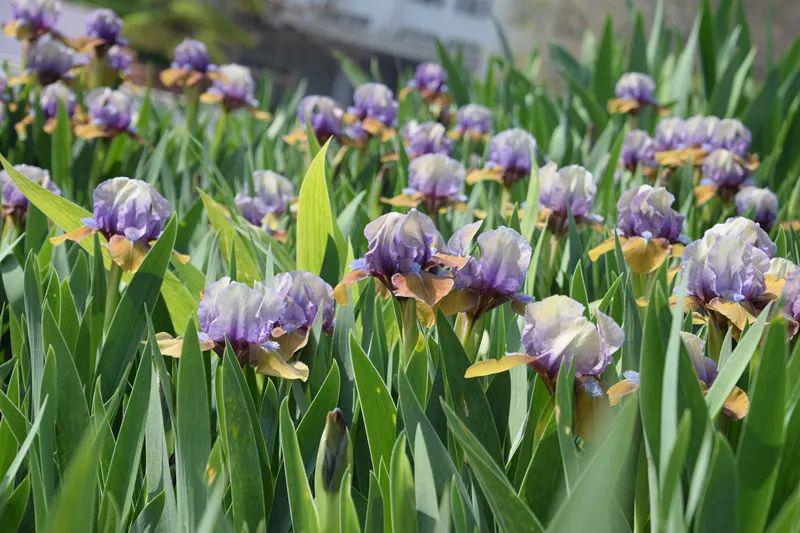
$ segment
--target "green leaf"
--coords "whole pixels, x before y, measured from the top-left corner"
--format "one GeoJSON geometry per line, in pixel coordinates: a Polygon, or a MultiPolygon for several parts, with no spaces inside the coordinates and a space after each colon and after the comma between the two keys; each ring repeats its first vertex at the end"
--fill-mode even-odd
{"type": "Polygon", "coordinates": [[[352,333],[350,339],[350,348],[356,385],[363,415],[373,468],[377,468],[382,463],[389,464],[396,435],[396,421],[397,415],[396,408],[382,378],[357,341],[352,333]]]}
{"type": "Polygon", "coordinates": [[[505,531],[535,532],[544,530],[540,522],[519,497],[502,470],[460,418],[443,400],[442,406],[448,421],[448,426],[451,432],[463,449],[471,469],[474,473],[501,529],[505,531]]]}
{"type": "Polygon", "coordinates": [[[58,100],[57,105],[56,125],[52,136],[51,147],[51,156],[52,166],[51,171],[54,182],[65,191],[72,191],[73,185],[70,168],[71,162],[72,136],[69,117],[65,106],[63,100],[58,100]]]}
{"type": "Polygon", "coordinates": [[[114,314],[100,352],[97,368],[97,373],[103,377],[101,384],[104,398],[108,398],[116,388],[125,369],[135,356],[146,329],[146,312],[153,311],[168,264],[171,257],[176,233],[176,220],[172,217],[161,235],[148,253],[123,294],[114,314]]]}
{"type": "Polygon", "coordinates": [[[609,432],[597,450],[585,466],[580,476],[564,502],[553,517],[548,526],[548,531],[617,531],[619,526],[614,524],[615,512],[615,482],[622,471],[629,454],[636,420],[637,404],[634,400],[623,404],[616,417],[611,423],[609,432]]]}
{"type": "Polygon", "coordinates": [[[458,415],[476,436],[497,464],[502,464],[501,448],[495,421],[493,417],[490,405],[482,388],[480,379],[466,379],[464,375],[469,365],[469,361],[463,347],[446,319],[441,313],[437,313],[437,324],[436,328],[439,335],[440,347],[440,361],[445,377],[445,381],[449,394],[448,401],[453,407],[458,415]]]}
{"type": "Polygon", "coordinates": [[[770,303],[760,314],[755,324],[749,327],[743,335],[729,358],[720,369],[717,377],[707,392],[706,401],[712,418],[716,417],[730,393],[747,367],[758,345],[766,325],[766,321],[771,307],[770,303]]]}
{"type": "Polygon", "coordinates": [[[714,90],[717,72],[713,14],[709,0],[704,0],[701,7],[699,33],[699,45],[704,84],[706,97],[710,98],[714,90]]]}
{"type": "Polygon", "coordinates": [[[412,533],[417,531],[415,500],[414,479],[408,459],[405,452],[406,442],[405,434],[402,434],[395,443],[391,457],[390,484],[391,521],[393,530],[412,533]]]}
{"type": "Polygon", "coordinates": [[[228,345],[225,351],[220,369],[221,375],[217,375],[217,405],[223,407],[220,413],[220,423],[227,465],[231,483],[230,487],[234,524],[237,530],[249,529],[253,532],[266,517],[263,480],[256,439],[247,406],[249,392],[242,387],[243,376],[237,377],[242,372],[235,356],[228,345]]]}
{"type": "Polygon", "coordinates": [[[280,433],[281,449],[283,453],[289,504],[294,531],[315,532],[319,530],[316,507],[313,501],[297,438],[294,427],[291,421],[288,408],[288,400],[284,400],[280,408],[280,433]]]}
{"type": "Polygon", "coordinates": [[[148,409],[152,367],[150,355],[140,358],[139,366],[127,406],[124,412],[121,426],[112,457],[110,467],[105,482],[105,489],[100,511],[100,523],[104,524],[109,519],[107,507],[110,500],[120,508],[120,519],[126,521],[131,508],[135,482],[137,477],[139,459],[141,455],[148,409]]]}
{"type": "Polygon", "coordinates": [[[688,112],[688,102],[691,91],[692,72],[695,54],[695,50],[697,45],[700,21],[698,17],[693,26],[690,35],[686,41],[686,45],[678,58],[676,66],[671,78],[669,99],[676,102],[673,111],[676,116],[682,116],[688,112]]]}
{"type": "Polygon", "coordinates": [[[194,529],[199,522],[206,506],[207,495],[206,468],[211,446],[210,440],[211,432],[208,391],[204,357],[201,352],[194,323],[189,323],[183,338],[183,346],[177,372],[177,387],[175,431],[175,459],[177,502],[179,520],[190,530],[194,529]]]}
{"type": "Polygon", "coordinates": [[[785,367],[787,356],[786,330],[783,321],[777,320],[770,326],[753,386],[750,409],[745,419],[736,454],[736,468],[739,489],[738,498],[739,526],[742,531],[760,531],[765,528],[770,507],[784,441],[784,423],[785,367]]]}
{"type": "Polygon", "coordinates": [[[716,433],[716,442],[706,486],[698,511],[695,523],[698,531],[737,531],[737,513],[741,510],[737,504],[737,482],[733,454],[729,444],[723,435],[716,433]]]}
{"type": "Polygon", "coordinates": [[[336,218],[331,205],[325,172],[326,156],[330,141],[328,141],[315,156],[310,165],[301,184],[298,201],[296,251],[296,267],[300,269],[319,274],[322,269],[329,236],[333,239],[341,257],[345,249],[343,239],[336,223],[336,218]]]}
{"type": "Polygon", "coordinates": [[[455,101],[458,106],[467,105],[470,101],[469,91],[465,81],[461,75],[461,71],[456,65],[439,39],[435,39],[434,43],[436,48],[437,55],[440,62],[447,72],[448,78],[448,86],[452,92],[455,101]]]}

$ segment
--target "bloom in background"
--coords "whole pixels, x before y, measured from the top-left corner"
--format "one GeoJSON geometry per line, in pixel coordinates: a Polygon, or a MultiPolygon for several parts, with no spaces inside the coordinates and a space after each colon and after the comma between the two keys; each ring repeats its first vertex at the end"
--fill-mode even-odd
{"type": "Polygon", "coordinates": [[[254,108],[258,106],[258,101],[254,98],[255,84],[250,69],[238,64],[226,64],[218,67],[214,73],[213,84],[209,90],[203,95],[202,100],[207,103],[221,103],[227,111],[232,111],[244,107],[254,108]]]}
{"type": "Polygon", "coordinates": [[[710,137],[708,151],[721,148],[728,150],[742,158],[748,156],[749,147],[751,140],[751,132],[737,119],[721,119],[715,126],[710,137]]]}
{"type": "Polygon", "coordinates": [[[404,141],[406,152],[410,160],[426,154],[439,154],[450,155],[452,147],[450,139],[447,136],[445,128],[442,124],[431,121],[420,123],[416,121],[412,120],[405,125],[401,130],[404,141]]]}
{"type": "Polygon", "coordinates": [[[454,290],[445,297],[441,306],[445,313],[464,312],[473,320],[497,306],[509,301],[521,313],[524,305],[532,299],[522,293],[526,275],[531,260],[532,250],[530,244],[516,231],[501,225],[498,229],[486,231],[477,237],[477,245],[480,251],[479,257],[470,257],[464,267],[456,272],[454,290]]]}
{"type": "Polygon", "coordinates": [[[72,68],[82,63],[83,59],[71,48],[48,34],[31,43],[27,56],[27,70],[35,75],[41,85],[46,85],[54,82],[66,76],[72,68]]]}
{"type": "Polygon", "coordinates": [[[680,149],[686,146],[688,135],[686,121],[679,117],[669,117],[660,120],[657,124],[654,140],[657,152],[663,152],[680,149]]]}
{"type": "Polygon", "coordinates": [[[776,219],[778,210],[778,198],[773,192],[766,188],[760,188],[752,186],[745,186],[736,193],[734,200],[739,215],[744,216],[751,212],[754,221],[760,225],[765,231],[769,231],[772,227],[776,219]]]}
{"type": "Polygon", "coordinates": [[[172,208],[163,196],[150,183],[126,177],[117,177],[103,182],[96,187],[93,193],[93,213],[91,218],[82,219],[85,225],[51,240],[55,245],[70,240],[78,242],[94,232],[100,232],[108,241],[108,246],[112,259],[122,268],[127,271],[135,271],[141,263],[149,248],[150,243],[160,236],[172,212],[172,208]]]}
{"type": "Polygon", "coordinates": [[[542,218],[549,216],[549,228],[555,233],[560,234],[567,230],[568,224],[568,213],[571,213],[577,222],[586,221],[598,221],[599,219],[590,213],[597,189],[595,184],[593,175],[586,169],[579,165],[572,165],[556,170],[556,165],[551,162],[541,169],[539,176],[540,184],[539,200],[543,209],[541,213],[542,218]]]}
{"type": "Polygon", "coordinates": [[[74,92],[61,82],[56,82],[43,88],[39,97],[39,106],[42,113],[46,119],[52,119],[56,117],[59,101],[64,106],[68,116],[71,117],[75,111],[77,102],[74,92]]]}
{"type": "Polygon", "coordinates": [[[655,158],[655,142],[644,130],[631,130],[626,134],[621,153],[621,159],[624,166],[633,173],[639,166],[650,168],[657,165],[655,158]]]}
{"type": "Polygon", "coordinates": [[[652,78],[646,74],[639,72],[627,72],[621,76],[614,87],[614,98],[608,102],[608,109],[609,113],[625,113],[634,112],[645,106],[657,106],[658,102],[654,94],[656,89],[656,85],[652,78]]]}
{"type": "MultiPolygon", "coordinates": [[[[15,183],[7,171],[2,171],[0,174],[0,184],[2,184],[2,214],[3,218],[10,217],[19,222],[24,220],[29,204],[28,200],[15,183]]],[[[51,179],[48,170],[29,165],[20,164],[13,166],[15,170],[30,180],[56,194],[60,194],[60,190],[51,179]]]]}
{"type": "Polygon", "coordinates": [[[5,25],[5,33],[18,39],[29,39],[34,38],[43,33],[53,30],[61,9],[61,2],[57,0],[12,0],[11,4],[12,20],[5,25]]]}
{"type": "Polygon", "coordinates": [[[608,102],[608,111],[611,113],[635,113],[640,109],[647,106],[658,106],[658,102],[654,95],[655,89],[655,84],[652,78],[646,74],[635,72],[629,72],[622,75],[615,85],[615,97],[608,102]]]}
{"type": "Polygon", "coordinates": [[[598,310],[594,314],[596,324],[588,320],[584,313],[585,307],[577,301],[563,295],[552,295],[540,301],[527,304],[524,317],[525,323],[522,333],[522,343],[525,353],[507,355],[499,361],[484,361],[471,365],[464,377],[474,377],[492,374],[525,364],[534,368],[554,392],[557,374],[562,365],[574,365],[575,377],[589,394],[596,397],[603,393],[597,379],[613,361],[613,354],[623,345],[624,331],[608,316],[598,310]]]}
{"type": "Polygon", "coordinates": [[[456,124],[453,133],[456,138],[467,136],[474,140],[485,138],[490,133],[492,126],[492,114],[491,110],[484,106],[477,104],[467,104],[459,109],[456,114],[456,124]]]}
{"type": "Polygon", "coordinates": [[[113,45],[121,42],[120,37],[122,26],[122,21],[112,9],[101,8],[93,11],[86,17],[86,33],[88,37],[107,45],[113,45]]]}
{"type": "Polygon", "coordinates": [[[324,95],[308,95],[303,98],[298,105],[297,110],[298,127],[283,138],[287,143],[292,144],[306,139],[306,129],[310,128],[319,143],[322,144],[332,137],[340,137],[342,133],[342,123],[344,115],[344,111],[334,99],[324,95]]]}
{"type": "MultiPolygon", "coordinates": [[[[706,393],[716,379],[718,373],[716,362],[712,359],[705,356],[705,342],[700,337],[688,332],[680,332],[682,343],[688,354],[704,394],[706,393]]],[[[735,386],[723,404],[723,413],[736,420],[742,419],[749,410],[749,400],[745,392],[735,386]]],[[[638,389],[640,384],[639,373],[634,371],[627,371],[623,373],[625,379],[609,388],[607,392],[611,405],[617,405],[622,397],[638,389]]]]}
{"type": "Polygon", "coordinates": [[[215,69],[205,44],[195,39],[185,39],[175,47],[171,67],[162,71],[159,76],[163,84],[168,87],[181,87],[186,86],[191,87],[207,81],[207,74],[215,69]]]}
{"type": "Polygon", "coordinates": [[[102,87],[94,90],[87,95],[85,101],[88,107],[89,123],[76,126],[76,134],[83,138],[112,137],[122,133],[135,134],[135,129],[133,125],[133,100],[131,96],[124,92],[106,87],[102,87]]]}
{"type": "MultiPolygon", "coordinates": [[[[433,62],[423,62],[417,66],[413,77],[408,83],[407,88],[411,90],[417,90],[425,101],[445,105],[450,102],[447,96],[447,72],[440,64],[433,62]]],[[[401,93],[401,100],[405,94],[401,93]]]]}
{"type": "Polygon", "coordinates": [[[398,102],[394,99],[394,93],[385,85],[372,82],[363,84],[356,88],[353,98],[355,103],[349,108],[345,118],[349,125],[348,134],[355,142],[363,141],[367,134],[380,137],[384,141],[390,139],[394,134],[393,128],[397,117],[398,102]]]}
{"type": "Polygon", "coordinates": [[[698,204],[702,204],[715,194],[719,194],[724,200],[730,200],[739,188],[747,183],[750,173],[748,169],[734,152],[719,147],[703,158],[702,166],[702,177],[701,184],[695,191],[698,204]]]}
{"type": "Polygon", "coordinates": [[[117,72],[124,74],[127,72],[133,62],[133,53],[128,49],[119,45],[113,45],[108,50],[107,54],[108,64],[111,69],[117,72]]]}
{"type": "Polygon", "coordinates": [[[368,242],[368,249],[364,257],[355,260],[351,265],[351,270],[333,291],[337,301],[343,304],[347,303],[347,289],[361,279],[374,276],[386,289],[399,298],[412,298],[431,307],[435,305],[453,288],[453,275],[442,271],[444,267],[462,268],[467,258],[455,257],[450,254],[432,220],[415,209],[411,209],[407,214],[393,212],[383,215],[366,225],[364,234],[368,242]]]}
{"type": "Polygon", "coordinates": [[[334,316],[333,288],[321,278],[309,272],[299,270],[275,275],[274,286],[282,302],[282,311],[276,324],[286,333],[290,333],[300,330],[305,336],[310,331],[318,315],[321,314],[322,330],[329,334],[333,332],[334,316]]]}
{"type": "MultiPolygon", "coordinates": [[[[684,217],[671,207],[675,197],[663,187],[654,187],[645,184],[623,192],[617,204],[618,217],[617,228],[618,236],[623,254],[632,271],[636,273],[644,273],[651,272],[661,266],[669,256],[680,257],[686,237],[681,234],[684,217]]],[[[615,248],[616,239],[611,237],[587,253],[591,261],[596,261],[599,257],[615,248]]]]}
{"type": "Polygon", "coordinates": [[[404,189],[402,194],[390,199],[381,199],[387,204],[402,207],[416,207],[420,204],[424,205],[428,213],[435,214],[446,206],[466,201],[466,197],[462,193],[466,176],[466,171],[461,163],[443,154],[426,154],[412,160],[409,164],[408,173],[408,187],[404,189]]]}
{"type": "Polygon", "coordinates": [[[782,289],[781,294],[784,303],[784,307],[783,311],[789,325],[791,335],[795,335],[800,325],[800,269],[795,268],[786,278],[785,283],[782,289]]]}
{"type": "Polygon", "coordinates": [[[684,124],[685,132],[685,145],[699,147],[707,150],[709,148],[713,134],[720,121],[718,117],[714,116],[709,116],[695,115],[685,120],[684,124]]]}
{"type": "Polygon", "coordinates": [[[272,231],[277,231],[277,219],[286,212],[295,194],[293,184],[285,177],[275,172],[268,170],[258,170],[252,173],[253,184],[255,188],[254,195],[250,196],[243,193],[236,194],[235,201],[243,216],[252,224],[259,227],[265,226],[272,231]]]}
{"type": "Polygon", "coordinates": [[[469,184],[484,180],[500,181],[505,187],[510,187],[531,173],[532,159],[536,151],[536,142],[532,135],[524,130],[517,128],[512,128],[494,135],[490,140],[488,160],[484,169],[471,172],[467,179],[469,184]]]}
{"type": "Polygon", "coordinates": [[[723,316],[741,331],[768,297],[765,276],[770,269],[770,260],[777,248],[764,231],[752,221],[741,217],[735,217],[706,231],[702,239],[693,242],[686,247],[682,257],[682,267],[687,280],[687,291],[692,296],[694,305],[704,308],[713,317],[723,316]]]}

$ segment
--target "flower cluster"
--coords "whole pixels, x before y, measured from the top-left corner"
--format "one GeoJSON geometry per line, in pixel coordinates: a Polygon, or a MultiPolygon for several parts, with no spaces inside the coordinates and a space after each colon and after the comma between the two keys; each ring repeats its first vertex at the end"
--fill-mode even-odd
{"type": "Polygon", "coordinates": [[[403,136],[406,152],[410,160],[426,154],[439,154],[450,155],[452,148],[452,144],[443,125],[436,122],[427,122],[419,123],[415,121],[410,121],[401,130],[401,135],[403,136]]]}
{"type": "Polygon", "coordinates": [[[252,224],[259,227],[264,226],[274,232],[277,228],[277,218],[285,213],[294,197],[294,186],[286,177],[269,170],[258,170],[253,173],[252,180],[254,187],[254,194],[250,196],[243,193],[236,194],[235,201],[243,216],[252,224]]]}
{"type": "Polygon", "coordinates": [[[541,215],[549,218],[549,227],[554,233],[561,234],[567,230],[569,214],[573,216],[576,222],[596,222],[601,220],[590,213],[597,190],[593,175],[586,169],[579,165],[571,165],[558,169],[554,163],[549,163],[539,172],[540,188],[539,202],[543,208],[541,215]]]}

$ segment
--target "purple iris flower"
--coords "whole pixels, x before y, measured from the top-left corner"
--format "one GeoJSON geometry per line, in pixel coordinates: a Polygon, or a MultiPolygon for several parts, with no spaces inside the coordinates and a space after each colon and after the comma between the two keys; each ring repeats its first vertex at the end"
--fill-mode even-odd
{"type": "Polygon", "coordinates": [[[688,133],[686,122],[683,118],[675,117],[669,117],[659,121],[657,125],[654,140],[656,147],[656,151],[664,151],[680,149],[687,147],[688,133]]]}
{"type": "Polygon", "coordinates": [[[116,44],[120,42],[120,34],[122,27],[122,21],[112,9],[101,8],[93,11],[86,17],[86,34],[95,39],[101,39],[111,45],[116,44]]]}
{"type": "Polygon", "coordinates": [[[233,110],[242,107],[256,107],[258,103],[254,96],[255,84],[250,69],[244,66],[236,64],[227,64],[218,67],[216,71],[217,76],[214,80],[213,86],[210,88],[209,93],[220,96],[227,110],[233,110]]]}
{"type": "Polygon", "coordinates": [[[589,321],[584,314],[584,306],[571,298],[560,295],[554,295],[537,302],[530,303],[526,306],[525,323],[522,334],[522,343],[526,353],[538,357],[531,365],[554,381],[562,364],[568,365],[573,362],[576,377],[599,377],[613,361],[613,354],[622,346],[624,339],[624,332],[610,317],[599,311],[594,312],[596,324],[589,321]]]}
{"type": "Polygon", "coordinates": [[[593,175],[586,169],[579,165],[571,165],[555,170],[555,164],[549,163],[540,172],[540,201],[541,205],[551,210],[553,214],[566,220],[568,209],[576,219],[585,218],[589,216],[597,189],[595,184],[593,175]]]}
{"type": "Polygon", "coordinates": [[[394,97],[393,92],[385,85],[378,83],[371,82],[360,85],[354,92],[354,105],[348,111],[360,120],[367,118],[375,119],[385,126],[390,127],[395,125],[397,114],[398,104],[394,97]]]}
{"type": "Polygon", "coordinates": [[[754,213],[753,220],[761,226],[765,231],[769,231],[772,227],[776,219],[778,210],[778,198],[773,192],[766,188],[760,188],[752,186],[745,186],[736,195],[734,199],[738,214],[743,216],[752,211],[754,213]]]}
{"type": "Polygon", "coordinates": [[[45,119],[52,119],[56,117],[59,102],[62,102],[69,117],[73,116],[77,103],[76,97],[73,91],[60,81],[58,81],[42,88],[39,98],[39,107],[45,119]]]}
{"type": "Polygon", "coordinates": [[[785,315],[796,323],[800,323],[800,269],[796,269],[788,275],[781,294],[784,304],[784,311],[785,315]]]}
{"type": "Polygon", "coordinates": [[[150,183],[125,177],[117,177],[98,184],[93,193],[93,216],[83,220],[87,226],[102,233],[107,239],[115,235],[120,235],[133,242],[147,243],[158,238],[173,210],[164,197],[150,183]]]}
{"type": "Polygon", "coordinates": [[[84,62],[84,58],[80,57],[74,50],[58,40],[53,38],[48,34],[31,43],[27,56],[27,68],[36,75],[42,85],[46,85],[57,81],[63,77],[74,67],[84,62]]]}
{"type": "Polygon", "coordinates": [[[704,158],[702,166],[703,183],[712,184],[719,189],[737,189],[747,181],[749,177],[749,172],[740,161],[738,156],[733,152],[722,148],[718,148],[713,151],[704,158]]]}
{"type": "Polygon", "coordinates": [[[681,240],[681,233],[684,217],[671,207],[674,201],[674,196],[662,187],[653,188],[652,186],[644,184],[624,192],[617,203],[618,219],[618,229],[621,234],[628,237],[639,236],[647,239],[660,238],[672,242],[677,242],[681,240]]]}
{"type": "Polygon", "coordinates": [[[452,144],[447,135],[445,128],[442,124],[432,121],[420,123],[414,121],[410,121],[402,128],[401,133],[405,141],[407,154],[410,159],[416,158],[426,154],[439,154],[450,155],[452,148],[452,144]]]}
{"type": "Polygon", "coordinates": [[[649,167],[656,167],[655,152],[655,144],[652,138],[644,130],[631,130],[626,134],[621,153],[621,158],[625,167],[631,170],[635,170],[637,166],[641,165],[649,167]]]}
{"type": "Polygon", "coordinates": [[[132,52],[128,49],[122,46],[116,44],[110,47],[106,55],[109,66],[111,69],[121,73],[126,73],[132,64],[133,60],[132,52]]]}
{"type": "Polygon", "coordinates": [[[536,151],[536,141],[527,131],[517,128],[513,128],[499,133],[491,137],[487,167],[501,169],[504,184],[510,186],[531,173],[532,158],[536,151]]]}
{"type": "Polygon", "coordinates": [[[417,67],[413,79],[409,82],[409,86],[416,89],[425,95],[433,95],[447,91],[447,72],[440,64],[433,62],[422,62],[417,67]]]}
{"type": "Polygon", "coordinates": [[[287,178],[275,172],[268,170],[258,170],[253,173],[252,178],[256,193],[252,196],[241,193],[236,195],[235,201],[245,218],[252,224],[261,227],[264,219],[269,213],[279,216],[286,212],[291,201],[294,197],[294,186],[287,178]]]}
{"type": "Polygon", "coordinates": [[[86,96],[86,100],[91,122],[109,131],[116,132],[133,131],[132,123],[133,119],[133,99],[126,93],[106,87],[102,87],[94,90],[86,96]]]}
{"type": "Polygon", "coordinates": [[[706,231],[702,239],[693,242],[686,247],[682,257],[683,270],[688,279],[688,292],[705,303],[715,298],[736,302],[755,300],[763,294],[766,288],[764,276],[770,270],[770,258],[774,255],[776,247],[767,234],[756,223],[741,217],[735,217],[706,231]]]}
{"type": "Polygon", "coordinates": [[[686,145],[708,149],[714,132],[720,122],[719,118],[715,116],[703,116],[697,115],[689,118],[684,121],[685,135],[686,145]]]}
{"type": "Polygon", "coordinates": [[[615,96],[620,99],[633,100],[638,102],[642,105],[657,105],[657,101],[654,95],[655,89],[655,84],[652,78],[646,74],[635,72],[629,72],[622,75],[616,84],[615,89],[615,96]]]}
{"type": "Polygon", "coordinates": [[[61,9],[61,2],[58,0],[12,0],[11,4],[12,16],[14,20],[20,24],[25,26],[35,32],[48,31],[54,28],[61,9]]]}
{"type": "Polygon", "coordinates": [[[531,299],[521,293],[531,259],[532,251],[530,244],[515,230],[502,226],[497,229],[484,232],[476,238],[480,254],[478,258],[470,257],[465,266],[456,272],[455,285],[456,289],[471,289],[484,298],[484,304],[479,307],[479,314],[512,298],[525,303],[531,299]]]}
{"type": "Polygon", "coordinates": [[[198,307],[199,335],[201,341],[212,341],[219,347],[224,347],[226,341],[230,342],[241,363],[247,361],[250,350],[254,348],[276,349],[277,345],[270,339],[273,330],[280,316],[284,303],[275,290],[257,284],[252,288],[243,283],[232,281],[228,276],[207,285],[198,307]]]}
{"type": "Polygon", "coordinates": [[[293,271],[276,275],[274,287],[280,298],[282,305],[282,311],[276,324],[288,333],[300,329],[310,329],[313,325],[318,313],[322,313],[322,329],[327,333],[332,333],[334,322],[334,304],[332,287],[318,276],[306,271],[293,271]]]}
{"type": "Polygon", "coordinates": [[[424,204],[429,213],[436,213],[442,207],[451,202],[462,202],[467,199],[462,193],[466,177],[466,171],[461,163],[443,154],[426,154],[412,160],[409,165],[409,187],[402,192],[413,195],[418,194],[422,195],[424,204]]]}
{"type": "Polygon", "coordinates": [[[737,119],[722,119],[716,125],[710,137],[708,150],[723,148],[731,151],[740,157],[746,157],[748,153],[751,140],[751,132],[737,119]]]}
{"type": "Polygon", "coordinates": [[[406,215],[394,212],[384,214],[365,226],[364,234],[368,242],[368,250],[363,258],[357,259],[351,267],[355,270],[365,270],[371,275],[379,279],[388,287],[392,286],[391,279],[394,274],[416,274],[421,272],[429,263],[437,250],[437,244],[444,242],[432,221],[429,217],[412,208],[406,215]]]}
{"type": "Polygon", "coordinates": [[[200,41],[193,39],[185,39],[175,47],[173,61],[171,67],[186,71],[192,71],[205,73],[209,71],[212,66],[211,59],[205,44],[200,41]]]}
{"type": "Polygon", "coordinates": [[[455,130],[462,135],[470,135],[479,136],[488,135],[491,130],[492,124],[492,114],[491,110],[484,106],[477,104],[467,104],[458,110],[456,114],[456,125],[455,130]]]}
{"type": "MultiPolygon", "coordinates": [[[[0,172],[0,184],[2,184],[2,212],[3,216],[11,216],[17,220],[22,220],[27,212],[29,202],[27,198],[19,189],[6,171],[0,172]]],[[[52,180],[48,170],[29,165],[20,164],[13,166],[15,170],[32,181],[56,194],[61,194],[60,190],[52,180]]]]}
{"type": "Polygon", "coordinates": [[[342,133],[342,123],[344,111],[334,99],[327,96],[317,95],[310,95],[304,97],[297,106],[297,117],[299,121],[303,126],[308,125],[314,133],[319,142],[323,143],[331,137],[339,137],[342,133]]]}

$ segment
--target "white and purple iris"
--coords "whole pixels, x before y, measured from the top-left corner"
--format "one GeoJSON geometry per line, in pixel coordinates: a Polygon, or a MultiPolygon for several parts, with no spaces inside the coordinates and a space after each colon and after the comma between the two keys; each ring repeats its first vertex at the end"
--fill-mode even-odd
{"type": "Polygon", "coordinates": [[[57,20],[61,9],[61,2],[58,0],[12,0],[11,5],[11,9],[13,20],[20,25],[35,33],[52,30],[55,26],[57,20]]]}
{"type": "Polygon", "coordinates": [[[412,160],[409,165],[408,174],[409,185],[403,192],[410,195],[420,195],[428,213],[435,214],[441,208],[451,203],[465,201],[466,197],[462,193],[466,177],[466,171],[461,163],[443,154],[428,153],[412,160]]]}
{"type": "Polygon", "coordinates": [[[657,105],[657,101],[654,95],[655,89],[655,84],[652,78],[645,74],[637,72],[629,72],[622,75],[615,85],[615,96],[620,99],[631,100],[635,101],[640,105],[657,105]]]}
{"type": "Polygon", "coordinates": [[[45,119],[51,119],[56,118],[59,101],[63,105],[67,113],[68,117],[72,117],[76,108],[77,100],[74,92],[63,83],[59,81],[46,86],[41,91],[38,102],[40,110],[45,119]]]}
{"type": "Polygon", "coordinates": [[[430,121],[421,123],[412,120],[402,128],[401,133],[404,139],[405,147],[409,159],[414,159],[426,154],[439,154],[450,155],[452,148],[452,144],[443,125],[437,122],[430,121]]]}
{"type": "Polygon", "coordinates": [[[294,271],[277,274],[274,280],[274,287],[282,302],[282,310],[275,324],[288,333],[299,330],[310,330],[314,324],[318,314],[321,314],[322,327],[323,331],[329,334],[333,332],[334,318],[334,307],[333,290],[331,286],[318,276],[306,271],[294,271]]]}
{"type": "Polygon", "coordinates": [[[765,277],[770,268],[770,259],[776,251],[776,247],[764,230],[752,221],[741,217],[736,217],[714,226],[705,232],[703,238],[693,242],[686,247],[682,257],[683,270],[688,279],[688,292],[702,302],[708,302],[716,298],[732,302],[754,301],[764,294],[766,288],[765,277]]]}
{"type": "Polygon", "coordinates": [[[639,236],[648,239],[663,239],[671,243],[686,240],[681,234],[684,217],[671,207],[674,201],[674,196],[663,187],[654,187],[644,184],[627,191],[622,194],[617,204],[618,218],[618,231],[623,235],[629,237],[639,236]]]}
{"type": "Polygon", "coordinates": [[[34,73],[41,84],[46,85],[54,82],[66,76],[72,68],[85,62],[85,58],[81,57],[71,48],[48,34],[31,43],[27,56],[27,67],[30,72],[34,73]]]}
{"type": "Polygon", "coordinates": [[[751,186],[746,186],[739,190],[734,199],[738,214],[742,216],[752,213],[753,220],[761,226],[765,231],[769,231],[772,227],[777,217],[778,209],[778,198],[773,192],[766,188],[762,188],[751,186]]]}
{"type": "Polygon", "coordinates": [[[526,131],[518,128],[513,128],[501,132],[493,136],[490,141],[487,168],[496,169],[502,173],[502,181],[508,187],[530,174],[533,156],[536,152],[536,142],[532,135],[526,131]]]}
{"type": "Polygon", "coordinates": [[[119,39],[122,27],[122,21],[112,9],[101,8],[90,13],[86,18],[86,34],[93,39],[98,39],[104,41],[106,45],[123,44],[125,43],[119,39]]]}
{"type": "Polygon", "coordinates": [[[129,94],[106,87],[102,87],[94,90],[85,97],[91,122],[105,131],[110,133],[133,132],[133,100],[129,94]]]}
{"type": "Polygon", "coordinates": [[[549,163],[539,172],[540,186],[540,194],[539,198],[541,205],[550,211],[550,228],[557,233],[561,233],[567,229],[568,219],[568,213],[572,214],[576,221],[592,220],[596,218],[590,213],[597,190],[593,175],[586,169],[579,165],[570,165],[557,170],[554,163],[549,163]]]}
{"type": "MultiPolygon", "coordinates": [[[[0,172],[0,183],[2,186],[2,213],[3,217],[10,216],[16,220],[23,220],[27,212],[29,202],[27,198],[19,189],[6,171],[0,172]]],[[[52,180],[48,170],[30,165],[21,164],[14,165],[14,169],[30,180],[56,194],[60,194],[60,190],[52,180]]]]}
{"type": "Polygon", "coordinates": [[[433,62],[423,62],[416,67],[413,79],[409,81],[408,86],[419,91],[423,97],[427,98],[447,91],[447,72],[440,64],[433,62]]]}
{"type": "Polygon", "coordinates": [[[255,190],[252,196],[242,193],[236,195],[235,201],[243,215],[251,224],[261,227],[264,223],[264,218],[270,215],[280,216],[286,212],[290,203],[294,197],[294,186],[287,178],[275,172],[268,170],[258,170],[253,172],[252,179],[255,190]]]}
{"type": "Polygon", "coordinates": [[[522,334],[522,344],[526,353],[536,358],[530,364],[553,385],[562,365],[574,364],[576,378],[598,378],[613,361],[613,354],[622,346],[624,339],[624,332],[610,317],[599,311],[594,312],[596,324],[588,320],[584,313],[585,309],[582,304],[566,296],[554,295],[537,302],[528,303],[525,312],[525,324],[522,334]]]}
{"type": "Polygon", "coordinates": [[[372,119],[377,121],[385,127],[394,127],[397,116],[398,103],[394,97],[394,93],[385,85],[379,83],[371,82],[363,84],[355,89],[353,99],[355,104],[347,111],[359,120],[372,119]]]}
{"type": "Polygon", "coordinates": [[[656,149],[654,140],[644,130],[631,130],[626,135],[621,152],[621,159],[624,166],[633,172],[638,166],[651,167],[656,167],[655,155],[656,149]]]}
{"type": "Polygon", "coordinates": [[[479,138],[489,134],[492,127],[492,113],[490,109],[482,105],[470,103],[464,106],[459,109],[456,114],[456,122],[455,131],[461,136],[466,135],[472,137],[479,138]]]}
{"type": "Polygon", "coordinates": [[[185,39],[175,47],[173,55],[172,68],[187,71],[191,71],[205,73],[209,71],[212,67],[211,59],[205,44],[200,41],[193,39],[185,39]]]}
{"type": "Polygon", "coordinates": [[[238,64],[226,64],[219,66],[216,70],[216,74],[213,85],[209,90],[209,94],[219,97],[227,110],[234,110],[243,107],[255,107],[259,104],[254,95],[255,89],[255,83],[249,68],[238,64]]]}
{"type": "Polygon", "coordinates": [[[128,241],[147,243],[158,238],[172,213],[172,208],[166,200],[150,183],[125,177],[117,177],[98,184],[93,193],[93,216],[83,220],[88,227],[101,233],[108,239],[116,235],[125,237],[128,241]]]}
{"type": "Polygon", "coordinates": [[[344,111],[334,99],[327,96],[319,95],[308,95],[303,98],[298,105],[297,110],[297,119],[303,127],[309,127],[319,142],[323,143],[332,137],[338,137],[342,135],[342,123],[344,111]]]}

